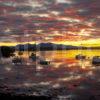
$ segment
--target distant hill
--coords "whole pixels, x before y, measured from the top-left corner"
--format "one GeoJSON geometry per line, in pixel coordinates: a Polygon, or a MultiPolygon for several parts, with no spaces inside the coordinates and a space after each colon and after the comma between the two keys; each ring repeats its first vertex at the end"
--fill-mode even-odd
{"type": "Polygon", "coordinates": [[[40,51],[51,50],[72,50],[76,49],[74,50],[79,49],[100,49],[100,47],[89,47],[79,46],[65,45],[60,44],[46,43],[42,43],[38,44],[31,44],[19,45],[15,46],[15,49],[21,51],[27,50],[31,51],[42,50],[40,51]]]}

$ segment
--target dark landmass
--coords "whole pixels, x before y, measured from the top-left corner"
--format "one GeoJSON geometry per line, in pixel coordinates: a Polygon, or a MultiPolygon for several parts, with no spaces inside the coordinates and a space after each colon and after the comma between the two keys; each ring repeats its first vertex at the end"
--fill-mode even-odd
{"type": "Polygon", "coordinates": [[[16,50],[17,51],[41,51],[54,50],[87,50],[85,49],[89,50],[87,49],[93,49],[91,50],[95,49],[93,50],[98,49],[99,51],[100,47],[89,47],[79,46],[65,45],[60,44],[46,43],[41,43],[39,44],[25,44],[23,45],[21,44],[14,46],[9,47],[5,46],[1,46],[0,48],[1,52],[6,51],[6,52],[10,50],[13,52],[16,50]]]}
{"type": "Polygon", "coordinates": [[[7,97],[7,100],[9,99],[12,100],[21,100],[19,99],[24,100],[51,100],[51,97],[43,96],[32,96],[18,95],[14,95],[2,93],[0,93],[0,98],[6,99],[7,97]]]}
{"type": "Polygon", "coordinates": [[[13,56],[14,51],[15,53],[15,48],[13,47],[2,46],[1,48],[0,46],[0,57],[9,58],[11,56],[13,56]]]}
{"type": "Polygon", "coordinates": [[[46,43],[42,43],[38,44],[28,44],[22,45],[18,45],[14,48],[17,50],[24,51],[28,50],[31,51],[35,51],[42,50],[40,51],[53,50],[75,50],[80,49],[78,50],[84,49],[82,50],[91,49],[100,49],[100,47],[89,47],[79,46],[65,45],[60,44],[46,43]]]}

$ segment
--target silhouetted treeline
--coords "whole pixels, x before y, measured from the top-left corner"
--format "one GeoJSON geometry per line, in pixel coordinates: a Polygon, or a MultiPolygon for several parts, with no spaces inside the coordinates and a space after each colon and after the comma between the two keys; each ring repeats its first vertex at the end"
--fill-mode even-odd
{"type": "Polygon", "coordinates": [[[12,54],[16,51],[15,50],[13,47],[3,46],[1,47],[0,48],[0,56],[3,57],[9,57],[14,55],[12,54]]]}
{"type": "Polygon", "coordinates": [[[65,45],[60,44],[46,43],[41,43],[39,44],[28,44],[22,45],[18,45],[14,48],[18,48],[15,50],[20,51],[28,51],[26,50],[31,51],[40,51],[53,50],[87,50],[90,49],[88,50],[92,49],[91,50],[95,49],[93,50],[98,49],[99,51],[100,47],[89,47],[79,46],[65,45]]]}

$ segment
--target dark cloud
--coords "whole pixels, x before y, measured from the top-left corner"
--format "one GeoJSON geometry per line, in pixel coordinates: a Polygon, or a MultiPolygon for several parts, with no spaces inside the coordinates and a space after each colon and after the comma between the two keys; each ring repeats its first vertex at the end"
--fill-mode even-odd
{"type": "Polygon", "coordinates": [[[17,8],[16,6],[15,12],[25,12],[32,11],[32,7],[28,6],[18,6],[17,8]]]}
{"type": "MultiPolygon", "coordinates": [[[[12,37],[16,35],[20,37],[28,34],[35,39],[35,38],[44,36],[44,38],[47,37],[46,34],[51,34],[52,39],[55,33],[56,36],[56,34],[60,34],[61,36],[66,34],[67,36],[69,33],[72,34],[77,35],[78,32],[85,29],[85,30],[90,29],[88,33],[90,35],[92,35],[89,38],[95,38],[95,35],[100,36],[98,30],[99,32],[100,22],[100,12],[99,14],[100,8],[100,1],[98,0],[61,0],[63,1],[55,0],[0,0],[0,35],[1,37],[8,36],[12,36],[12,37]],[[93,28],[95,31],[96,32],[91,31],[93,28]],[[57,33],[54,31],[58,31],[57,33]],[[42,35],[41,33],[42,31],[42,35]],[[35,33],[35,37],[34,35],[35,33]]],[[[89,37],[85,38],[87,39],[89,37]]]]}

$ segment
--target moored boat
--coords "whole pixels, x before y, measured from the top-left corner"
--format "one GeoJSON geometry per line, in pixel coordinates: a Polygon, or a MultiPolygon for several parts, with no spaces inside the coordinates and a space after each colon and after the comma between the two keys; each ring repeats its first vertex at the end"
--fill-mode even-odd
{"type": "Polygon", "coordinates": [[[100,66],[100,56],[94,56],[92,60],[92,65],[100,66]]]}
{"type": "Polygon", "coordinates": [[[82,60],[86,59],[86,56],[79,54],[80,55],[76,55],[76,59],[78,60],[82,60]]]}

